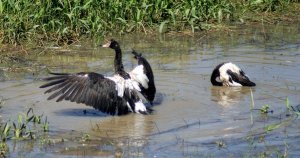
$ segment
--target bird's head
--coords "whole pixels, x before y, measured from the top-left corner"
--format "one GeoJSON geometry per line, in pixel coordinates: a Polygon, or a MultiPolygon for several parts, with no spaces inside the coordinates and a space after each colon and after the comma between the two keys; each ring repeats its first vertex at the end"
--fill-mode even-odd
{"type": "Polygon", "coordinates": [[[118,42],[113,39],[112,39],[105,44],[101,44],[100,47],[109,48],[113,49],[117,49],[121,47],[119,46],[118,42]]]}

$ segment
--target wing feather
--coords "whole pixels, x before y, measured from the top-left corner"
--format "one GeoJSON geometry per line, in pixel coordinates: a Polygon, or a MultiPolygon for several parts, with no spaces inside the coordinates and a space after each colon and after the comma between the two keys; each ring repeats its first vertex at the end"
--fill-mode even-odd
{"type": "Polygon", "coordinates": [[[62,83],[66,80],[64,77],[63,79],[52,81],[54,82],[50,82],[39,87],[42,88],[48,87],[51,86],[56,85],[60,83],[62,83]]]}
{"type": "Polygon", "coordinates": [[[53,93],[48,97],[48,101],[52,99],[57,98],[57,102],[64,100],[68,100],[72,102],[81,103],[91,106],[105,113],[111,114],[113,115],[117,114],[119,115],[126,114],[130,112],[127,105],[128,99],[131,99],[128,96],[120,97],[116,88],[116,83],[112,80],[103,76],[103,75],[95,73],[86,73],[82,72],[75,74],[69,74],[51,73],[56,76],[45,78],[44,80],[49,82],[39,87],[42,88],[51,87],[44,93],[53,93]]]}
{"type": "Polygon", "coordinates": [[[156,89],[154,81],[154,77],[152,69],[148,61],[134,50],[133,49],[132,54],[133,54],[135,59],[137,59],[138,62],[138,66],[129,73],[130,74],[132,79],[138,82],[141,90],[142,95],[152,104],[153,101],[155,97],[156,89]]]}

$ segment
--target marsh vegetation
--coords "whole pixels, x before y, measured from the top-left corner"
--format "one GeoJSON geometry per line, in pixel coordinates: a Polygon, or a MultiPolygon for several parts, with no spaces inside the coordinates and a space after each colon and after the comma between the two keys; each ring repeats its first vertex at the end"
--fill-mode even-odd
{"type": "Polygon", "coordinates": [[[201,30],[209,30],[213,28],[222,28],[228,22],[241,23],[257,21],[259,22],[264,21],[268,23],[275,23],[281,20],[297,20],[298,15],[294,13],[300,10],[299,4],[299,0],[256,0],[252,1],[224,0],[193,0],[189,1],[177,0],[160,0],[152,1],[148,0],[138,1],[134,0],[124,1],[105,1],[83,0],[67,1],[57,0],[34,1],[26,0],[0,0],[0,43],[17,45],[22,44],[36,45],[43,46],[47,40],[60,45],[69,44],[76,42],[82,38],[100,39],[113,33],[123,34],[133,32],[145,34],[156,32],[163,33],[173,31],[178,32],[187,31],[191,33],[201,30]]]}

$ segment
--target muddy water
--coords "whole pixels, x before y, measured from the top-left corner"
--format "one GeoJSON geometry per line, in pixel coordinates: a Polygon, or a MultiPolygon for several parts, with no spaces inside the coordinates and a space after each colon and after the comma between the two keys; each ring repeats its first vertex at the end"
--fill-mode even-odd
{"type": "MultiPolygon", "coordinates": [[[[11,156],[18,156],[33,157],[37,156],[50,157],[56,156],[67,157],[197,157],[207,156],[212,157],[228,156],[239,157],[264,155],[277,157],[286,153],[292,157],[300,156],[299,149],[300,138],[299,127],[299,119],[289,115],[285,103],[287,96],[291,105],[297,107],[300,103],[300,72],[300,34],[299,25],[281,26],[254,26],[243,28],[235,28],[231,31],[219,33],[208,33],[191,37],[175,35],[169,35],[158,37],[144,37],[136,36],[118,37],[123,49],[123,61],[127,70],[131,70],[136,64],[130,53],[131,48],[134,48],[148,59],[154,71],[157,90],[153,115],[142,115],[134,114],[118,117],[109,116],[80,104],[64,102],[47,101],[47,95],[43,95],[44,90],[37,88],[44,83],[38,79],[47,76],[46,68],[56,72],[66,72],[93,71],[107,75],[111,75],[113,71],[113,62],[114,54],[112,50],[97,48],[91,44],[85,44],[75,45],[69,49],[57,48],[46,48],[41,55],[30,58],[37,63],[34,70],[25,74],[22,79],[6,80],[0,83],[0,94],[4,101],[1,110],[2,120],[14,119],[18,113],[26,112],[28,108],[32,107],[35,113],[47,116],[50,126],[49,138],[53,141],[50,145],[41,145],[40,141],[22,142],[10,142],[11,156]],[[220,87],[213,87],[210,82],[210,75],[214,67],[218,64],[229,60],[240,66],[257,85],[252,89],[245,87],[238,88],[220,87]],[[259,112],[264,105],[268,105],[273,112],[266,115],[259,112]],[[84,134],[89,134],[90,141],[81,141],[84,134]],[[268,127],[273,127],[279,125],[276,129],[267,131],[268,127]],[[254,102],[250,99],[252,91],[254,102]]],[[[9,72],[4,71],[7,77],[9,72]]]]}

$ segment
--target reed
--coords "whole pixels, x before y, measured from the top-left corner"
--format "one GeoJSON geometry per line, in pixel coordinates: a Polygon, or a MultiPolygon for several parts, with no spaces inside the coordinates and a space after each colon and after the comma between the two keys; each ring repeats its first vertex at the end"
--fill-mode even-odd
{"type": "Polygon", "coordinates": [[[113,1],[105,0],[101,1],[91,0],[43,0],[39,1],[25,0],[0,0],[0,43],[4,44],[8,43],[18,45],[25,41],[42,44],[38,41],[54,41],[58,44],[69,44],[80,39],[80,37],[85,36],[92,38],[97,37],[102,37],[111,33],[123,33],[136,31],[146,33],[150,31],[158,31],[162,33],[169,30],[175,31],[189,29],[193,32],[197,30],[207,29],[208,24],[215,24],[230,20],[238,20],[243,12],[252,11],[263,12],[276,11],[284,8],[288,3],[295,2],[299,2],[299,0],[262,0],[248,1],[226,0],[192,0],[188,1],[180,0],[143,0],[139,1],[135,0],[122,1],[118,0],[113,1]]]}

